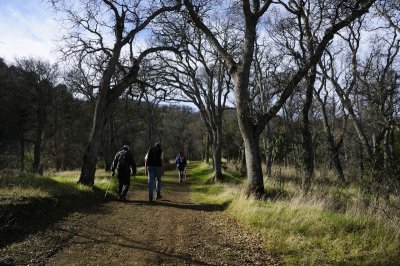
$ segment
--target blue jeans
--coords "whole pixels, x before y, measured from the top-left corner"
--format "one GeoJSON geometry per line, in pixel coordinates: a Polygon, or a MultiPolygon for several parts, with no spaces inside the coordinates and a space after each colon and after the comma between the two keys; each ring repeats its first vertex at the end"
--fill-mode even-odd
{"type": "Polygon", "coordinates": [[[162,170],[161,172],[161,167],[157,166],[149,166],[148,169],[148,182],[149,196],[149,200],[153,200],[153,194],[154,180],[156,180],[156,192],[158,196],[161,195],[161,176],[162,170]]]}

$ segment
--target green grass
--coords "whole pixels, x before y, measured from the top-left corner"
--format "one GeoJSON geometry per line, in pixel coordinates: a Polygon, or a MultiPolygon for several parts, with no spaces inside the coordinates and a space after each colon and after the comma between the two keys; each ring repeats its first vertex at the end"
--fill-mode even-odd
{"type": "MultiPolygon", "coordinates": [[[[229,189],[234,185],[227,183],[212,183],[211,181],[213,177],[213,170],[211,166],[205,163],[194,162],[190,164],[190,169],[189,169],[191,176],[195,177],[191,187],[192,194],[191,195],[193,201],[204,204],[208,204],[223,205],[229,203],[234,197],[233,190],[229,189]]],[[[230,178],[229,175],[225,175],[226,180],[230,178]]]]}
{"type": "Polygon", "coordinates": [[[249,227],[261,231],[265,238],[266,249],[282,256],[284,262],[290,264],[318,265],[325,264],[340,264],[385,265],[390,264],[394,265],[400,260],[400,229],[378,221],[372,217],[347,213],[343,214],[325,210],[323,207],[305,202],[299,204],[291,201],[264,201],[246,200],[242,197],[236,197],[232,202],[227,210],[230,214],[249,227]]]}
{"type": "Polygon", "coordinates": [[[284,187],[280,187],[273,183],[269,183],[266,187],[267,200],[262,201],[246,198],[242,193],[242,186],[233,181],[233,185],[225,184],[211,184],[207,181],[212,175],[212,169],[204,164],[199,164],[191,171],[198,181],[192,187],[194,200],[201,203],[212,203],[216,204],[229,203],[226,213],[235,218],[250,229],[261,232],[265,240],[265,249],[279,256],[285,264],[292,265],[397,265],[400,260],[400,230],[399,225],[380,218],[369,210],[364,209],[357,198],[360,194],[360,190],[353,187],[347,189],[331,187],[327,188],[323,191],[316,190],[310,195],[305,196],[301,194],[295,184],[286,183],[284,187]]]}
{"type": "MultiPolygon", "coordinates": [[[[17,202],[28,201],[34,199],[58,199],[85,200],[96,197],[105,192],[109,183],[110,174],[99,170],[96,172],[95,187],[93,188],[77,184],[79,173],[78,171],[59,172],[49,175],[41,176],[30,173],[23,172],[21,173],[17,172],[3,171],[0,175],[0,204],[19,203],[17,202]]],[[[110,186],[110,192],[114,193],[117,183],[115,177],[110,186]]]]}
{"type": "MultiPolygon", "coordinates": [[[[220,206],[228,206],[225,212],[252,230],[258,231],[265,237],[265,249],[281,257],[283,262],[290,265],[397,265],[400,260],[400,224],[381,219],[370,210],[364,209],[358,198],[362,196],[360,190],[354,187],[346,189],[332,187],[323,191],[322,188],[316,189],[311,195],[305,196],[301,194],[295,184],[286,183],[284,187],[278,186],[272,182],[267,183],[266,188],[267,200],[261,201],[245,198],[243,194],[243,178],[224,173],[227,182],[216,184],[212,183],[213,171],[209,165],[202,163],[192,162],[189,166],[192,193],[191,198],[198,203],[220,206]]],[[[102,170],[97,170],[94,189],[76,184],[80,173],[76,171],[53,173],[48,176],[41,177],[32,174],[7,171],[0,172],[0,206],[24,204],[32,200],[39,199],[62,201],[67,204],[76,204],[89,202],[99,202],[108,186],[110,175],[102,170]]],[[[143,168],[138,168],[138,174],[132,181],[146,184],[147,180],[143,168]]],[[[113,177],[109,193],[114,195],[117,185],[117,179],[113,177]]],[[[168,172],[167,179],[171,182],[178,182],[174,172],[168,172]]]]}
{"type": "MultiPolygon", "coordinates": [[[[70,213],[92,211],[97,211],[104,201],[104,194],[109,182],[109,173],[99,170],[96,172],[95,186],[92,188],[77,184],[79,176],[79,172],[61,172],[53,173],[43,176],[36,175],[31,173],[4,170],[0,172],[0,214],[0,246],[12,244],[22,240],[27,235],[37,232],[39,228],[45,228],[69,215],[70,213]]],[[[109,193],[115,194],[117,182],[114,177],[109,193]]]]}

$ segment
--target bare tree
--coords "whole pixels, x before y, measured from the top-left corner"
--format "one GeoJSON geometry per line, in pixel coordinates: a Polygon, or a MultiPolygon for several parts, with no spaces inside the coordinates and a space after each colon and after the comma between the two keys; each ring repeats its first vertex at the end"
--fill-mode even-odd
{"type": "Polygon", "coordinates": [[[384,18],[390,26],[400,33],[400,4],[398,1],[392,0],[378,0],[374,6],[378,16],[380,16],[384,18]]]}
{"type": "Polygon", "coordinates": [[[63,51],[66,57],[77,57],[78,61],[93,65],[97,71],[98,79],[98,87],[95,111],[93,121],[93,125],[88,144],[84,154],[79,183],[91,186],[93,185],[97,159],[97,153],[99,148],[101,137],[108,113],[113,104],[130,85],[137,80],[137,76],[142,62],[147,55],[160,50],[168,50],[169,47],[158,46],[141,49],[137,47],[140,34],[150,27],[155,19],[162,13],[176,10],[178,6],[175,1],[153,1],[147,4],[142,1],[112,0],[92,0],[84,2],[51,1],[55,7],[65,12],[72,28],[69,35],[65,37],[66,45],[63,51]]]}
{"type": "MultiPolygon", "coordinates": [[[[277,113],[285,102],[290,96],[297,85],[307,74],[309,70],[317,64],[325,48],[333,38],[335,33],[342,29],[352,21],[367,12],[374,2],[373,0],[367,1],[352,1],[351,6],[342,1],[331,3],[324,16],[326,19],[324,25],[320,30],[315,43],[314,53],[310,55],[306,61],[295,72],[284,89],[281,94],[272,107],[261,116],[254,118],[249,108],[251,101],[249,93],[249,82],[252,63],[254,56],[254,50],[257,39],[257,28],[262,17],[269,9],[273,1],[269,0],[263,2],[256,0],[243,0],[240,4],[235,1],[232,2],[240,7],[240,12],[241,16],[239,20],[242,24],[242,29],[244,32],[244,40],[238,56],[231,54],[221,43],[213,29],[208,26],[201,16],[201,6],[195,6],[194,1],[184,0],[184,4],[189,15],[192,23],[204,33],[211,44],[224,60],[234,80],[237,112],[239,128],[243,138],[245,149],[247,174],[249,183],[247,189],[248,195],[252,194],[260,198],[264,193],[264,187],[259,150],[259,143],[260,135],[266,125],[277,113]]],[[[318,6],[319,3],[309,2],[318,6]]],[[[290,1],[291,3],[300,1],[290,1]]]]}
{"type": "MultiPolygon", "coordinates": [[[[162,62],[157,73],[162,79],[166,86],[170,86],[177,89],[175,99],[182,101],[192,102],[199,110],[201,117],[211,141],[212,145],[214,176],[214,181],[218,182],[223,179],[222,170],[222,160],[223,116],[229,94],[232,88],[231,79],[225,64],[208,44],[202,34],[197,30],[192,30],[184,24],[180,27],[176,27],[175,23],[171,26],[168,36],[181,35],[182,41],[182,53],[174,58],[168,57],[160,57],[162,62]]],[[[222,34],[227,31],[228,25],[223,25],[222,34]]],[[[223,46],[229,46],[227,39],[223,46]]]]}
{"type": "MultiPolygon", "coordinates": [[[[360,48],[361,44],[361,23],[356,23],[353,27],[349,27],[347,35],[340,35],[345,41],[350,51],[349,56],[350,65],[345,69],[340,69],[337,65],[337,55],[339,51],[335,52],[331,49],[327,53],[328,58],[325,63],[321,68],[325,76],[332,84],[342,104],[347,111],[350,117],[360,142],[367,157],[368,161],[369,169],[378,170],[383,166],[388,170],[392,164],[391,146],[390,141],[391,130],[395,128],[397,123],[396,120],[397,112],[395,107],[399,100],[398,85],[399,76],[396,70],[396,63],[400,47],[400,40],[395,29],[391,29],[383,36],[377,36],[372,39],[371,49],[369,54],[360,48]]],[[[374,174],[376,181],[380,180],[380,174],[374,174]]]]}
{"type": "MultiPolygon", "coordinates": [[[[281,56],[271,56],[271,48],[266,44],[260,44],[256,43],[255,50],[253,72],[253,87],[252,98],[254,99],[252,108],[254,113],[258,113],[262,115],[272,103],[272,99],[277,95],[280,88],[279,83],[273,81],[278,79],[275,77],[281,56]]],[[[266,167],[266,175],[271,178],[272,172],[272,163],[273,159],[272,148],[272,130],[270,124],[269,120],[262,134],[263,150],[265,155],[266,167]]]]}
{"type": "MultiPolygon", "coordinates": [[[[320,106],[322,118],[322,122],[328,144],[331,161],[335,170],[338,180],[343,184],[346,182],[340,157],[340,151],[343,144],[344,134],[346,127],[347,123],[347,116],[345,112],[343,112],[343,128],[340,135],[337,137],[336,141],[334,131],[335,130],[334,125],[336,121],[336,104],[332,104],[333,106],[331,123],[328,114],[328,101],[330,94],[327,88],[326,79],[323,77],[321,81],[321,86],[317,89],[316,87],[314,90],[314,94],[316,99],[320,106]]],[[[335,103],[335,98],[331,100],[335,103]]]]}

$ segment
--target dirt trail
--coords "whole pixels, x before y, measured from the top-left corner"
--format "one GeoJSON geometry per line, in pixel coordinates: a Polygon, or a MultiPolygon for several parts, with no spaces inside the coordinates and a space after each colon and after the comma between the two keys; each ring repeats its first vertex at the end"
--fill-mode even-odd
{"type": "MultiPolygon", "coordinates": [[[[189,183],[176,183],[175,172],[168,172],[162,187],[163,199],[152,203],[146,202],[147,194],[146,185],[133,181],[127,202],[110,201],[103,204],[101,208],[92,213],[74,213],[48,230],[58,231],[59,240],[48,253],[45,260],[32,261],[33,264],[60,265],[274,265],[278,264],[276,259],[262,250],[262,243],[256,235],[247,232],[232,220],[222,213],[222,206],[198,205],[191,203],[189,196],[189,183]]],[[[34,242],[40,242],[37,238],[34,242]]],[[[47,242],[43,239],[41,243],[47,242]]]]}

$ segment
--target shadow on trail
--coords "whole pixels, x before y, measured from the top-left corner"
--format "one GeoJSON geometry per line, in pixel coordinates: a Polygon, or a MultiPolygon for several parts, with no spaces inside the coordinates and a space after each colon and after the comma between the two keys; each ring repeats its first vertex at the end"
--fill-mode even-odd
{"type": "MultiPolygon", "coordinates": [[[[44,230],[52,226],[72,213],[83,213],[87,214],[98,213],[107,213],[107,209],[103,208],[103,204],[109,200],[104,200],[104,191],[96,188],[95,187],[94,192],[78,192],[67,196],[47,198],[31,198],[18,202],[12,202],[8,204],[0,204],[0,249],[13,243],[23,241],[28,235],[37,233],[44,230]]],[[[54,181],[46,181],[49,182],[54,182],[54,186],[65,186],[65,189],[71,189],[68,184],[61,184],[54,181]]]]}
{"type": "Polygon", "coordinates": [[[160,206],[181,209],[185,209],[199,211],[210,212],[223,211],[229,206],[230,202],[225,202],[222,204],[198,204],[186,203],[176,202],[170,201],[166,199],[161,199],[163,200],[159,200],[151,202],[150,202],[143,200],[127,200],[126,203],[127,204],[141,205],[160,206]]]}
{"type": "MultiPolygon", "coordinates": [[[[191,191],[189,187],[189,185],[192,184],[188,181],[184,183],[180,183],[172,181],[166,180],[167,181],[162,180],[162,190],[165,190],[175,192],[179,192],[188,193],[191,191]]],[[[146,190],[148,189],[148,185],[147,183],[139,182],[133,182],[131,185],[131,189],[139,189],[146,190]]]]}
{"type": "Polygon", "coordinates": [[[79,237],[87,241],[80,241],[79,244],[88,244],[93,245],[94,243],[98,244],[113,245],[118,246],[124,248],[134,249],[154,253],[169,258],[182,260],[186,263],[194,263],[200,265],[204,265],[213,266],[219,264],[212,264],[196,259],[194,259],[192,254],[185,253],[181,254],[171,253],[173,252],[160,251],[158,247],[149,243],[138,241],[123,234],[103,228],[92,226],[97,232],[96,234],[86,235],[84,233],[63,229],[58,229],[67,232],[75,237],[79,237]],[[125,243],[121,243],[111,240],[103,240],[106,239],[110,239],[110,236],[118,240],[123,239],[125,243]]]}

